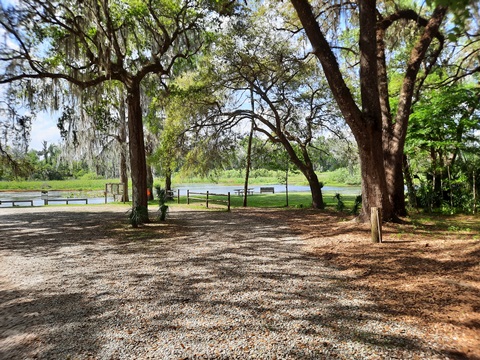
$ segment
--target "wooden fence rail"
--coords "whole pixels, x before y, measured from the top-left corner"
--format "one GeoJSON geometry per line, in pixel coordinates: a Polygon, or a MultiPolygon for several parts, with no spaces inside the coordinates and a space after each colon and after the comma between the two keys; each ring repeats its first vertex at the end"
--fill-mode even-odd
{"type": "Polygon", "coordinates": [[[231,204],[230,199],[230,191],[226,194],[209,193],[211,192],[207,191],[206,193],[194,192],[187,190],[187,204],[190,204],[191,201],[205,201],[207,209],[209,207],[209,203],[218,204],[227,206],[227,211],[230,211],[231,204]],[[217,197],[226,197],[226,199],[220,199],[217,197]]]}
{"type": "Polygon", "coordinates": [[[5,204],[12,204],[12,206],[16,206],[19,203],[27,203],[31,205],[33,208],[33,200],[0,200],[0,205],[5,204]]]}
{"type": "Polygon", "coordinates": [[[88,204],[88,199],[86,198],[60,198],[52,199],[48,198],[50,199],[44,199],[44,204],[47,205],[52,202],[65,202],[67,205],[72,202],[85,202],[85,204],[88,204]]]}

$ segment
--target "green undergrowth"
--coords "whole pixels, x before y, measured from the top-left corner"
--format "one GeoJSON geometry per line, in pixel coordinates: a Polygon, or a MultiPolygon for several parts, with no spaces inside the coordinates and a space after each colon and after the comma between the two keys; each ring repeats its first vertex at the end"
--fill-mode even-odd
{"type": "MultiPolygon", "coordinates": [[[[207,184],[214,183],[224,185],[243,185],[245,180],[245,173],[241,170],[226,170],[207,177],[186,177],[179,174],[174,175],[172,180],[174,184],[207,184]]],[[[350,174],[347,169],[342,168],[333,171],[325,172],[317,172],[318,180],[327,186],[349,186],[353,185],[358,186],[361,180],[359,174],[350,174]]],[[[263,185],[276,184],[281,183],[279,179],[283,179],[285,173],[272,170],[261,169],[251,170],[249,181],[249,185],[263,185]]],[[[288,183],[292,185],[307,186],[308,182],[303,174],[299,173],[290,173],[288,179],[288,183]]]]}

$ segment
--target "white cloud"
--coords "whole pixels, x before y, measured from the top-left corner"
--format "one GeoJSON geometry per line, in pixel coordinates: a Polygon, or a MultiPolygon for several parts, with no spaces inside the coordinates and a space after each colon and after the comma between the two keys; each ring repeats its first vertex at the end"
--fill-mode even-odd
{"type": "Polygon", "coordinates": [[[46,112],[41,112],[37,114],[35,121],[33,119],[32,125],[30,149],[40,150],[44,147],[42,145],[43,141],[47,141],[49,145],[52,143],[57,144],[61,142],[60,132],[57,126],[57,122],[58,114],[54,113],[46,112]]]}

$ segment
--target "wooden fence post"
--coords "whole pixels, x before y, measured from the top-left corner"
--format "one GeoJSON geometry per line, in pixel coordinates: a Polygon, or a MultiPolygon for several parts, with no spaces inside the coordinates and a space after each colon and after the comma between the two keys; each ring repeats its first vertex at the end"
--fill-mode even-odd
{"type": "Polygon", "coordinates": [[[177,203],[180,204],[180,189],[177,189],[177,203]]]}
{"type": "Polygon", "coordinates": [[[189,190],[187,190],[187,205],[190,204],[189,190]]]}
{"type": "Polygon", "coordinates": [[[228,206],[228,210],[226,211],[230,211],[230,192],[228,192],[227,202],[228,206]]]}
{"type": "Polygon", "coordinates": [[[209,201],[209,191],[207,191],[206,194],[206,206],[208,209],[209,201]]]}
{"type": "Polygon", "coordinates": [[[371,207],[371,230],[372,242],[377,243],[381,243],[382,241],[382,221],[381,208],[375,207],[371,207]]]}

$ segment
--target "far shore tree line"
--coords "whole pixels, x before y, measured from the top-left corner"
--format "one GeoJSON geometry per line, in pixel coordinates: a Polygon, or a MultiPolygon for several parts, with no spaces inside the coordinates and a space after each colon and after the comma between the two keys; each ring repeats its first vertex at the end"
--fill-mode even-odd
{"type": "Polygon", "coordinates": [[[21,0],[13,4],[1,4],[0,81],[3,91],[0,149],[3,179],[21,173],[30,166],[44,167],[43,177],[85,168],[100,173],[114,172],[125,184],[130,173],[133,210],[148,207],[147,189],[153,189],[154,174],[161,174],[168,190],[174,172],[205,176],[218,169],[245,169],[246,188],[250,169],[269,168],[286,171],[293,168],[303,174],[311,190],[313,208],[323,208],[322,187],[317,171],[345,168],[351,175],[357,167],[362,180],[362,211],[359,218],[368,221],[371,207],[381,207],[384,221],[394,220],[407,213],[407,204],[413,207],[473,209],[478,197],[480,161],[479,131],[480,15],[478,1],[439,0],[426,3],[364,0],[354,3],[323,3],[295,0],[289,2],[205,0],[145,1],[115,0],[55,1],[21,0]],[[59,162],[53,167],[49,146],[36,153],[28,152],[29,129],[38,111],[59,111],[58,126],[63,139],[61,148],[51,148],[59,162]]]}

